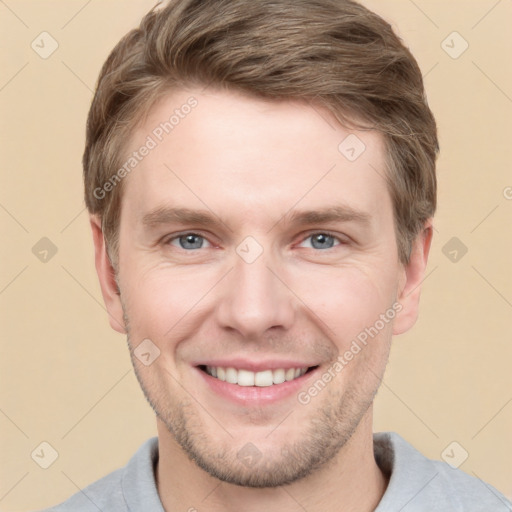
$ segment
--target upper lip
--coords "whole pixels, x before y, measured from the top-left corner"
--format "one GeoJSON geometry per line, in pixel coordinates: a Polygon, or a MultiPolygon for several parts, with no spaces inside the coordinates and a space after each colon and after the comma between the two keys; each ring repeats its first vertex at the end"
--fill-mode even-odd
{"type": "Polygon", "coordinates": [[[227,368],[231,367],[239,370],[242,369],[254,372],[269,370],[297,368],[307,368],[317,366],[318,363],[309,361],[309,362],[294,360],[282,360],[272,359],[259,361],[251,360],[244,358],[233,358],[229,359],[215,359],[203,360],[195,362],[193,366],[207,366],[227,368]]]}

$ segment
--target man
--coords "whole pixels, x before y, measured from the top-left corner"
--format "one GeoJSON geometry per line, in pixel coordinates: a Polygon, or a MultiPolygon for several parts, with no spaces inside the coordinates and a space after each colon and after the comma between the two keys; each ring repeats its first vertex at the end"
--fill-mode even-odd
{"type": "Polygon", "coordinates": [[[432,236],[432,219],[436,206],[435,162],[438,149],[435,121],[426,103],[421,74],[416,62],[384,20],[350,0],[175,0],[151,13],[117,45],[103,67],[89,116],[84,161],[85,198],[90,214],[100,284],[112,327],[127,336],[136,376],[157,417],[158,436],[144,444],[127,465],[76,494],[54,511],[235,511],[505,511],[510,509],[503,495],[443,463],[428,460],[395,433],[372,433],[372,404],[386,366],[392,336],[408,331],[414,325],[432,236]]]}

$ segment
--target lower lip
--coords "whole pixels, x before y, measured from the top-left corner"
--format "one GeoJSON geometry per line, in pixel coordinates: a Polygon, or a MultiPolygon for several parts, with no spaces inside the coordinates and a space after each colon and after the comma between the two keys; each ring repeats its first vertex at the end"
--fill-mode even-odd
{"type": "Polygon", "coordinates": [[[273,403],[286,398],[292,395],[296,395],[305,384],[318,371],[318,367],[291,381],[286,381],[282,383],[264,387],[252,386],[240,386],[236,384],[232,384],[213,377],[196,367],[195,369],[214,392],[223,397],[244,406],[259,406],[273,403]]]}

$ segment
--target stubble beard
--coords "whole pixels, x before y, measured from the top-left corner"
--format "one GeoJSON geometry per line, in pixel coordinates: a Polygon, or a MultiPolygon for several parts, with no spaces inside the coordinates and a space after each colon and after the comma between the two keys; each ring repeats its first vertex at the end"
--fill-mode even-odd
{"type": "MultiPolygon", "coordinates": [[[[205,425],[197,412],[201,406],[176,384],[175,390],[183,396],[178,400],[170,390],[158,386],[157,382],[146,382],[138,368],[133,351],[128,320],[125,313],[125,323],[127,334],[127,340],[134,370],[144,395],[156,415],[163,423],[187,456],[210,475],[224,482],[244,487],[259,488],[272,488],[293,483],[310,475],[319,469],[329,464],[351,438],[372,403],[383,376],[378,376],[372,371],[376,383],[362,394],[358,389],[364,389],[368,386],[359,386],[359,382],[353,384],[341,394],[330,394],[331,399],[323,401],[324,406],[312,411],[308,419],[297,426],[298,433],[294,442],[285,442],[271,450],[259,451],[257,443],[251,443],[250,437],[245,440],[234,439],[226,430],[220,435],[225,435],[225,442],[219,442],[219,434],[210,435],[212,428],[205,425]],[[249,445],[253,444],[252,450],[259,454],[254,463],[248,464],[237,455],[241,447],[249,445]]],[[[309,407],[299,404],[295,407],[309,407]]],[[[222,428],[216,424],[221,432],[222,428]]]]}

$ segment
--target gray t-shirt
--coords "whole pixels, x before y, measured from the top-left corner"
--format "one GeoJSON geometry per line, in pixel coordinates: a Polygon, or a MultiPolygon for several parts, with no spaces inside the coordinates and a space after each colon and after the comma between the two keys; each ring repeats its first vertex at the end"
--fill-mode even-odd
{"type": "MultiPolygon", "coordinates": [[[[374,433],[374,447],[376,460],[380,468],[390,476],[389,484],[385,493],[375,512],[512,512],[512,503],[495,489],[477,478],[472,477],[460,470],[455,469],[443,462],[429,460],[397,434],[391,433],[374,433]]],[[[164,512],[157,490],[154,475],[155,465],[158,459],[158,438],[154,437],[146,441],[138,450],[125,467],[119,469],[90,485],[61,504],[41,512],[164,512]]],[[[190,509],[204,510],[204,503],[190,504],[190,509]]]]}

